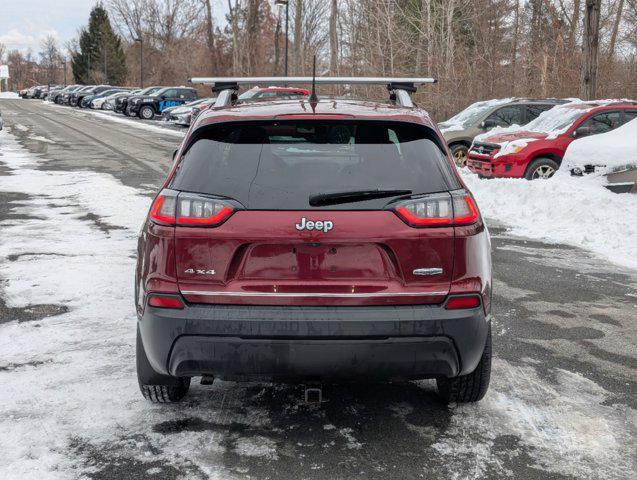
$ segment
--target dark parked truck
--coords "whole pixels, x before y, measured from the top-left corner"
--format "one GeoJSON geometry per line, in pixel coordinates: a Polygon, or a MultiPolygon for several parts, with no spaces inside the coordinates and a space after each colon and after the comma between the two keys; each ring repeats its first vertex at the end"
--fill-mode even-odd
{"type": "Polygon", "coordinates": [[[85,97],[95,95],[112,88],[114,88],[108,85],[99,85],[95,86],[92,86],[86,89],[76,91],[72,93],[69,99],[69,105],[76,107],[83,108],[87,107],[87,105],[83,105],[82,101],[85,97]]]}
{"type": "MultiPolygon", "coordinates": [[[[443,139],[425,111],[413,106],[406,90],[427,79],[347,79],[343,83],[386,83],[396,100],[388,103],[305,99],[242,103],[234,94],[241,79],[200,80],[223,85],[216,108],[201,111],[176,154],[171,172],[153,202],[139,238],[135,288],[138,319],[137,370],[141,392],[152,402],[171,402],[183,398],[193,376],[240,381],[261,380],[291,382],[385,381],[436,378],[440,396],[447,402],[479,401],[488,389],[491,365],[491,263],[489,234],[474,199],[457,172],[443,139]]],[[[316,79],[330,84],[339,79],[316,79]]],[[[257,79],[266,84],[275,79],[257,79]]]]}
{"type": "Polygon", "coordinates": [[[114,106],[114,111],[120,113],[129,114],[128,105],[129,100],[134,97],[141,96],[146,96],[151,95],[161,89],[166,88],[161,86],[151,86],[144,89],[134,94],[122,96],[116,99],[114,106]]]}
{"type": "Polygon", "coordinates": [[[194,88],[178,87],[169,87],[158,90],[151,95],[137,95],[128,99],[128,111],[131,116],[135,115],[147,120],[153,119],[157,115],[162,113],[164,109],[171,107],[182,105],[197,99],[197,93],[194,88]]]}

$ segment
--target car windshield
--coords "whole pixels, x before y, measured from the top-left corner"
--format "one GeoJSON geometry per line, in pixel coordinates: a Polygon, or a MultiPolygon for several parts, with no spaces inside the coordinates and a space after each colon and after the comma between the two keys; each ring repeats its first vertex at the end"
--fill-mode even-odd
{"type": "Polygon", "coordinates": [[[497,99],[479,102],[476,102],[454,116],[444,122],[445,125],[469,125],[477,123],[480,120],[490,111],[496,106],[508,103],[514,100],[511,97],[506,99],[497,99]]]}
{"type": "MultiPolygon", "coordinates": [[[[201,130],[189,147],[171,184],[171,188],[183,191],[216,195],[233,198],[249,209],[270,210],[307,210],[315,208],[309,204],[310,195],[373,190],[411,191],[415,194],[445,191],[459,187],[451,172],[444,153],[435,142],[432,130],[415,124],[395,122],[317,121],[282,121],[229,123],[201,130]]],[[[385,197],[361,201],[344,202],[328,207],[332,209],[380,209],[393,199],[385,197]]]]}
{"type": "Polygon", "coordinates": [[[147,88],[137,93],[137,94],[142,95],[149,95],[154,93],[160,90],[163,87],[147,87],[147,88]]]}
{"type": "Polygon", "coordinates": [[[540,114],[537,118],[526,125],[523,130],[559,134],[564,133],[574,122],[591,109],[597,105],[580,103],[578,104],[568,104],[555,107],[540,114]]]}

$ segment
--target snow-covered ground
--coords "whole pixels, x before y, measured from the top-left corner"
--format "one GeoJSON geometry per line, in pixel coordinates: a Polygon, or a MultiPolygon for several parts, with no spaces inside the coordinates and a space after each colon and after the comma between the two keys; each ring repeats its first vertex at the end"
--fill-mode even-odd
{"type": "Polygon", "coordinates": [[[608,170],[630,166],[637,167],[637,118],[616,129],[609,132],[577,139],[568,146],[563,162],[567,170],[574,166],[593,165],[605,166],[608,170]]]}
{"type": "Polygon", "coordinates": [[[14,92],[0,92],[0,99],[16,99],[20,98],[18,94],[14,92]]]}
{"type": "Polygon", "coordinates": [[[474,195],[484,216],[502,223],[510,228],[512,234],[555,243],[562,243],[583,248],[599,255],[617,264],[637,269],[637,257],[635,250],[637,243],[637,195],[613,193],[604,187],[605,179],[599,175],[573,177],[563,169],[547,180],[528,181],[523,179],[480,179],[466,169],[462,169],[463,178],[474,195]]]}
{"type": "Polygon", "coordinates": [[[57,109],[64,109],[66,114],[85,115],[92,115],[113,122],[127,125],[151,132],[164,134],[177,137],[184,137],[186,133],[186,129],[178,130],[161,126],[162,122],[151,122],[125,116],[112,111],[73,108],[45,101],[41,103],[48,108],[57,109]]]}

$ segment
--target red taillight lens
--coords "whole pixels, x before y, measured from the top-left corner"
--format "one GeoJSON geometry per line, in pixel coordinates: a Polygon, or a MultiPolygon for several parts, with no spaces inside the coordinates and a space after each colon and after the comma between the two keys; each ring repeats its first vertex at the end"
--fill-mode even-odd
{"type": "Polygon", "coordinates": [[[410,225],[418,227],[451,225],[453,215],[451,198],[449,194],[434,194],[401,203],[396,209],[396,213],[405,221],[410,225]]]}
{"type": "Polygon", "coordinates": [[[177,224],[188,226],[216,226],[221,224],[234,212],[234,208],[226,202],[220,200],[207,197],[189,194],[180,194],[178,201],[177,224]]]}
{"type": "Polygon", "coordinates": [[[234,213],[235,209],[231,204],[221,200],[201,195],[186,193],[180,193],[176,191],[165,189],[157,196],[150,210],[150,219],[156,223],[163,225],[172,225],[214,227],[222,223],[234,213]]]}
{"type": "Polygon", "coordinates": [[[448,193],[428,195],[400,203],[394,208],[396,213],[409,225],[415,227],[428,227],[462,225],[467,225],[473,223],[478,220],[478,210],[473,200],[466,192],[449,194],[448,193]]]}
{"type": "Polygon", "coordinates": [[[157,223],[164,225],[174,225],[175,221],[175,210],[177,197],[175,192],[164,190],[158,195],[153,204],[150,211],[150,219],[157,223]]]}
{"type": "Polygon", "coordinates": [[[461,194],[453,195],[454,219],[454,225],[467,225],[477,222],[479,215],[478,210],[472,197],[465,193],[461,194]]]}
{"type": "Polygon", "coordinates": [[[170,296],[152,295],[149,300],[149,305],[155,307],[160,308],[183,309],[184,305],[183,301],[178,297],[174,296],[170,296]]]}
{"type": "Polygon", "coordinates": [[[446,303],[444,308],[448,310],[466,309],[470,309],[475,308],[480,306],[481,302],[480,297],[475,295],[471,296],[467,296],[451,297],[446,303]]]}

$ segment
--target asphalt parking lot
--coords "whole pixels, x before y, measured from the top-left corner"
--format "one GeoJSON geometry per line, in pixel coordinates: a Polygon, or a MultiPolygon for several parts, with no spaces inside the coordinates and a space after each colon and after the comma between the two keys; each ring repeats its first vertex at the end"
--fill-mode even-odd
{"type": "Polygon", "coordinates": [[[124,201],[101,204],[102,195],[120,191],[140,205],[162,183],[182,134],[176,130],[162,132],[156,122],[113,121],[107,115],[24,100],[2,100],[0,104],[10,138],[0,138],[0,235],[0,351],[9,351],[8,359],[0,358],[0,428],[12,432],[0,440],[0,449],[11,452],[0,463],[1,478],[23,478],[52,469],[62,478],[78,477],[98,479],[151,478],[297,479],[400,478],[630,479],[637,470],[635,442],[637,431],[637,272],[614,266],[575,248],[510,237],[501,226],[492,225],[494,276],[494,366],[491,390],[480,404],[447,407],[437,400],[433,381],[402,384],[328,386],[322,406],[304,405],[299,386],[218,382],[211,387],[195,384],[184,404],[159,407],[145,402],[137,389],[134,364],[135,317],[132,296],[135,238],[139,227],[124,201]],[[36,293],[54,279],[46,273],[66,266],[69,276],[89,267],[91,276],[81,276],[68,295],[46,302],[36,293]],[[98,253],[89,258],[80,251],[86,242],[95,242],[98,253]],[[102,297],[91,309],[91,284],[100,285],[102,297]],[[22,294],[21,282],[35,290],[33,304],[22,294]],[[51,232],[51,225],[67,216],[71,220],[56,232],[51,232]],[[77,244],[65,251],[59,243],[77,236],[77,244]],[[44,427],[42,435],[32,432],[41,423],[44,427]],[[18,468],[28,476],[12,477],[18,468]],[[38,243],[40,234],[49,238],[38,243]]]}

